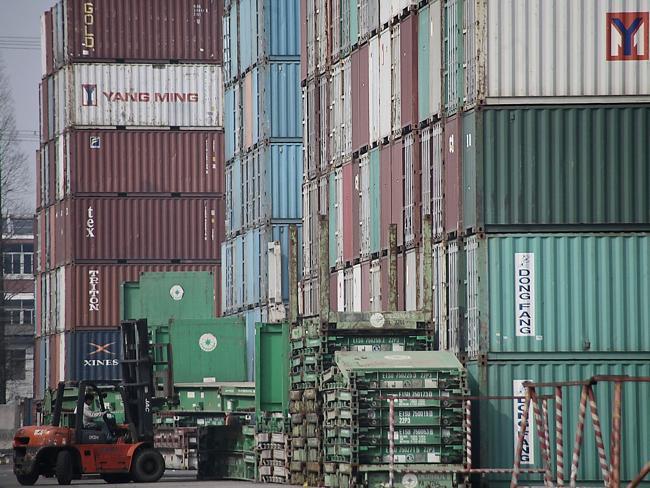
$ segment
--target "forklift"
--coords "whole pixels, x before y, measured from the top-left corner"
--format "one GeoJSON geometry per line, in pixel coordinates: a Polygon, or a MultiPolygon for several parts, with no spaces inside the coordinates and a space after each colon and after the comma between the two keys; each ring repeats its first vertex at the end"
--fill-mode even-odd
{"type": "Polygon", "coordinates": [[[30,426],[19,429],[14,436],[14,474],[21,485],[34,485],[40,476],[55,477],[60,485],[69,485],[73,479],[81,479],[82,475],[97,474],[107,483],[156,482],[163,476],[165,469],[164,458],[153,446],[153,412],[159,405],[161,398],[155,398],[153,375],[153,361],[150,351],[146,320],[121,322],[123,349],[122,371],[123,381],[95,381],[59,382],[50,426],[30,426]],[[105,409],[103,398],[107,387],[119,393],[124,404],[125,424],[118,424],[114,416],[105,409]],[[100,427],[84,425],[84,404],[92,396],[103,415],[97,418],[100,427]],[[69,422],[62,421],[64,390],[74,386],[78,391],[75,411],[65,416],[69,422]]]}

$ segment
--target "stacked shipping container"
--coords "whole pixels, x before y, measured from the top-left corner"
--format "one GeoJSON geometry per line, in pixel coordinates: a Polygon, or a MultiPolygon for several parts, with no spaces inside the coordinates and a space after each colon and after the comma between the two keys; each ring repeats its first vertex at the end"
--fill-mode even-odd
{"type": "MultiPolygon", "coordinates": [[[[120,319],[120,287],[124,281],[137,281],[143,271],[209,271],[214,274],[216,291],[221,284],[219,247],[224,237],[224,164],[222,43],[221,20],[224,6],[220,0],[174,1],[140,0],[124,4],[106,0],[61,0],[42,16],[43,78],[41,85],[41,146],[38,173],[37,328],[41,377],[38,395],[62,379],[119,377],[119,338],[115,331],[120,319]]],[[[221,293],[216,293],[215,304],[219,314],[221,293]]]]}
{"type": "MultiPolygon", "coordinates": [[[[594,372],[615,371],[595,366],[604,357],[622,364],[616,372],[637,373],[635,360],[648,359],[648,336],[643,329],[645,310],[641,297],[645,292],[650,222],[648,152],[642,142],[649,128],[648,41],[642,29],[628,43],[618,27],[646,23],[650,2],[609,0],[570,2],[559,7],[551,2],[514,0],[349,1],[307,0],[302,6],[303,49],[301,70],[304,113],[303,247],[302,311],[306,315],[319,314],[319,215],[329,219],[330,302],[336,311],[421,310],[425,305],[420,291],[425,281],[432,283],[431,317],[439,348],[453,351],[468,362],[476,393],[517,395],[522,380],[582,379],[594,372]],[[542,367],[570,357],[584,366],[570,370],[542,367]],[[424,238],[432,238],[431,268],[424,267],[424,238]],[[494,380],[497,371],[510,375],[506,382],[494,380]],[[583,29],[574,33],[570,28],[579,18],[583,29]],[[396,226],[394,244],[391,240],[391,224],[396,226]],[[430,216],[431,234],[423,223],[430,216]]],[[[510,437],[487,435],[495,408],[480,409],[481,461],[485,467],[508,467],[514,455],[514,434],[518,422],[509,403],[510,437]]],[[[602,479],[596,465],[584,466],[581,479],[590,481],[602,479]]],[[[628,459],[621,479],[629,479],[641,468],[628,459]]],[[[638,400],[646,390],[630,387],[629,397],[638,400]]],[[[539,455],[528,458],[529,467],[540,467],[539,455]]],[[[629,434],[638,440],[649,434],[647,429],[629,434]]]]}
{"type": "Polygon", "coordinates": [[[254,371],[255,323],[283,321],[289,294],[288,272],[289,266],[289,225],[301,223],[302,139],[300,89],[300,55],[299,2],[295,0],[235,0],[226,4],[223,20],[225,125],[225,231],[226,239],[221,249],[223,264],[223,306],[225,315],[241,314],[246,318],[249,370],[251,377],[254,371]]]}

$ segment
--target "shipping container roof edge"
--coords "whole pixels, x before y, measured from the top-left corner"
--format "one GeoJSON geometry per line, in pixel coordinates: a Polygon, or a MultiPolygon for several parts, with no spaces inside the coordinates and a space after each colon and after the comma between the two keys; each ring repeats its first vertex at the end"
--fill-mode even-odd
{"type": "Polygon", "coordinates": [[[340,370],[344,373],[352,371],[373,371],[378,370],[385,371],[389,370],[393,371],[400,370],[408,371],[419,370],[452,369],[463,370],[463,366],[453,354],[447,351],[378,352],[336,351],[335,360],[340,370]]]}

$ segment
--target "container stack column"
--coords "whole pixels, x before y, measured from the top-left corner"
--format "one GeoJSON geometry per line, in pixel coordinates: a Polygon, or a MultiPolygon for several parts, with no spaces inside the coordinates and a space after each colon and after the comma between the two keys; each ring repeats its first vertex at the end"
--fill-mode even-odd
{"type": "MultiPolygon", "coordinates": [[[[215,0],[168,2],[147,1],[131,2],[117,11],[104,1],[62,0],[43,15],[43,77],[40,87],[41,117],[41,148],[38,166],[37,333],[43,375],[41,387],[54,387],[59,380],[118,378],[121,283],[137,280],[144,271],[210,271],[218,291],[220,284],[220,247],[224,234],[224,163],[222,45],[222,2],[215,0]]],[[[220,314],[220,292],[214,298],[214,314],[220,314]]]]}

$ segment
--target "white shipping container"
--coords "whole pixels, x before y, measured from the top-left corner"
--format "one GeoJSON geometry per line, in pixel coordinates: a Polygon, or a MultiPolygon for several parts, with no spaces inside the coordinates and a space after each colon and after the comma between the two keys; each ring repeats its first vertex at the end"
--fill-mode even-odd
{"type": "Polygon", "coordinates": [[[434,323],[439,335],[439,350],[449,350],[448,334],[449,336],[448,326],[447,301],[447,264],[445,243],[440,243],[433,246],[432,266],[433,290],[433,315],[434,323]]]}
{"type": "Polygon", "coordinates": [[[342,63],[337,63],[332,69],[332,74],[330,82],[330,120],[331,124],[330,129],[330,155],[332,163],[338,161],[342,155],[341,138],[342,140],[341,131],[343,118],[342,109],[342,63]]]}
{"type": "Polygon", "coordinates": [[[362,306],[362,287],[368,285],[366,282],[365,285],[362,281],[361,265],[359,264],[352,267],[353,279],[353,289],[352,312],[361,312],[362,306]]]}
{"type": "Polygon", "coordinates": [[[368,52],[369,86],[369,137],[371,143],[377,141],[380,137],[380,126],[379,124],[381,100],[380,95],[380,54],[379,37],[375,36],[369,42],[368,52]]]}
{"type": "Polygon", "coordinates": [[[326,172],[329,164],[329,149],[330,141],[329,126],[330,122],[329,99],[329,85],[328,76],[322,76],[320,79],[320,102],[319,107],[320,119],[319,123],[320,157],[321,172],[326,172]]]}
{"type": "Polygon", "coordinates": [[[430,4],[429,13],[429,63],[431,72],[431,76],[428,85],[430,114],[441,114],[443,103],[443,89],[442,64],[443,60],[442,51],[442,1],[436,1],[430,4]]]}
{"type": "Polygon", "coordinates": [[[326,69],[328,64],[328,55],[329,51],[328,44],[329,37],[328,33],[327,8],[328,0],[316,0],[316,40],[318,48],[318,64],[317,69],[319,73],[323,73],[326,69]]]}
{"type": "Polygon", "coordinates": [[[371,262],[369,271],[370,283],[370,311],[374,312],[378,312],[382,311],[381,286],[381,275],[380,260],[375,260],[371,262]]]}
{"type": "Polygon", "coordinates": [[[337,273],[337,277],[336,281],[337,285],[337,312],[345,312],[345,276],[343,270],[339,270],[337,273]]]}
{"type": "Polygon", "coordinates": [[[458,241],[453,241],[448,244],[447,251],[448,277],[448,325],[447,332],[448,350],[456,354],[460,353],[462,348],[461,329],[461,312],[459,300],[459,293],[461,273],[460,264],[460,251],[458,241]]]}
{"type": "Polygon", "coordinates": [[[379,108],[379,138],[385,138],[390,136],[392,127],[391,121],[392,109],[392,103],[390,103],[392,96],[392,66],[391,43],[391,28],[381,31],[379,38],[379,83],[380,81],[379,94],[380,99],[379,108]]]}
{"type": "Polygon", "coordinates": [[[432,226],[433,234],[435,238],[441,237],[444,233],[444,184],[443,161],[443,131],[442,122],[438,122],[432,127],[430,151],[430,163],[432,171],[432,178],[431,182],[432,188],[432,226]]]}
{"type": "Polygon", "coordinates": [[[466,35],[474,35],[476,40],[463,43],[475,50],[474,55],[464,57],[467,63],[477,63],[477,67],[469,66],[465,69],[476,77],[472,82],[466,83],[467,89],[478,92],[465,94],[469,107],[476,101],[497,104],[567,103],[567,98],[576,98],[571,103],[600,103],[613,102],[612,97],[617,96],[616,103],[650,101],[650,0],[575,0],[562,2],[545,0],[473,0],[465,11],[467,20],[477,19],[474,25],[465,24],[466,35]]]}
{"type": "MultiPolygon", "coordinates": [[[[400,24],[396,24],[392,29],[391,38],[391,87],[392,91],[391,96],[391,111],[392,131],[396,132],[401,130],[401,63],[400,28],[400,24]]],[[[414,95],[412,94],[406,94],[407,97],[414,95]]]]}
{"type": "Polygon", "coordinates": [[[343,117],[341,129],[342,141],[342,152],[345,159],[352,154],[352,89],[351,66],[351,58],[349,56],[342,61],[342,100],[341,104],[343,117]]]}
{"type": "Polygon", "coordinates": [[[405,259],[405,307],[406,311],[414,311],[417,309],[418,301],[418,275],[417,271],[418,265],[418,256],[416,248],[406,252],[405,259]]]}
{"type": "Polygon", "coordinates": [[[223,81],[221,65],[168,65],[84,63],[66,66],[54,75],[55,92],[50,94],[50,102],[56,106],[56,130],[59,135],[67,127],[107,127],[121,126],[144,127],[194,127],[219,129],[223,127],[223,81]]]}
{"type": "Polygon", "coordinates": [[[360,234],[360,252],[362,257],[367,257],[370,253],[370,215],[371,211],[370,204],[370,170],[369,153],[365,153],[360,156],[359,173],[359,188],[360,202],[359,206],[360,212],[359,218],[360,234]]]}
{"type": "Polygon", "coordinates": [[[405,136],[404,141],[403,161],[404,167],[404,186],[403,190],[404,206],[404,240],[406,245],[411,244],[415,238],[414,217],[415,219],[415,175],[415,147],[413,133],[411,132],[405,136]]]}
{"type": "Polygon", "coordinates": [[[466,272],[467,276],[466,281],[467,305],[467,336],[466,349],[469,359],[474,360],[478,359],[480,326],[479,319],[479,291],[478,250],[478,241],[477,236],[471,236],[467,238],[465,245],[466,257],[466,272]]]}

